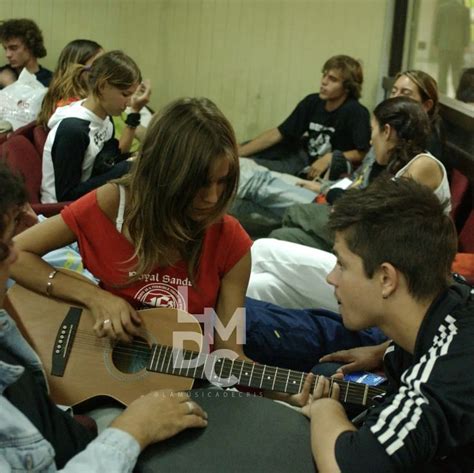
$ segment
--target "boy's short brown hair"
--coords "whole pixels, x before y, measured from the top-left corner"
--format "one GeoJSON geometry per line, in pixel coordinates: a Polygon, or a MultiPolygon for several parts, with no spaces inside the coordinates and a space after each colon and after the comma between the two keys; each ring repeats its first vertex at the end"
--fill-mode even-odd
{"type": "Polygon", "coordinates": [[[337,55],[328,59],[325,63],[322,70],[323,73],[333,69],[341,71],[343,79],[344,88],[347,90],[349,96],[358,100],[361,96],[363,80],[363,73],[361,63],[348,55],[337,55]]]}

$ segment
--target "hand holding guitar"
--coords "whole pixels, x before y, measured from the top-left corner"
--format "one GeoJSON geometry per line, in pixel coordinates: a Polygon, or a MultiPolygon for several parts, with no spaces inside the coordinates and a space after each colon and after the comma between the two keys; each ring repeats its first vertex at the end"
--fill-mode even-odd
{"type": "MultiPolygon", "coordinates": [[[[307,417],[311,419],[315,409],[319,403],[318,401],[325,398],[329,398],[334,400],[338,402],[339,400],[340,388],[338,384],[322,376],[320,376],[317,381],[314,388],[313,394],[308,396],[307,403],[303,406],[302,411],[307,417]]],[[[342,379],[342,374],[333,376],[336,378],[342,379]]]]}
{"type": "Polygon", "coordinates": [[[141,324],[141,319],[138,313],[128,302],[121,298],[101,289],[97,288],[93,297],[87,305],[91,312],[95,320],[94,329],[95,334],[100,338],[105,337],[115,340],[130,342],[134,336],[138,335],[138,329],[141,324]]]}
{"type": "Polygon", "coordinates": [[[111,427],[125,431],[137,440],[142,450],[149,445],[169,438],[188,428],[207,427],[207,415],[198,404],[190,400],[188,394],[181,392],[174,392],[170,390],[160,390],[148,393],[132,402],[126,410],[112,422],[111,427]]]}
{"type": "Polygon", "coordinates": [[[308,373],[305,378],[302,388],[300,392],[295,394],[291,394],[279,392],[273,392],[265,391],[265,396],[269,398],[274,399],[285,402],[296,407],[302,407],[306,405],[311,395],[311,387],[316,375],[308,373]]]}

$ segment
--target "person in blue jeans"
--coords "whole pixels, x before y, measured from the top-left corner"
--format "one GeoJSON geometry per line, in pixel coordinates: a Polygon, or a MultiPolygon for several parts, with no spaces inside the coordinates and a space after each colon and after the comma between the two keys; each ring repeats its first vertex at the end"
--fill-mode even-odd
{"type": "Polygon", "coordinates": [[[67,413],[59,409],[49,398],[45,376],[39,358],[20,333],[14,320],[4,308],[6,283],[9,277],[9,269],[16,259],[17,255],[12,238],[24,223],[23,216],[26,193],[18,177],[14,176],[4,165],[0,166],[0,472],[31,470],[46,472],[53,472],[59,469],[66,472],[101,472],[105,471],[131,472],[141,451],[149,445],[170,437],[185,429],[192,427],[205,427],[207,423],[205,412],[185,394],[171,395],[171,391],[153,391],[137,399],[96,438],[86,429],[67,413]]]}

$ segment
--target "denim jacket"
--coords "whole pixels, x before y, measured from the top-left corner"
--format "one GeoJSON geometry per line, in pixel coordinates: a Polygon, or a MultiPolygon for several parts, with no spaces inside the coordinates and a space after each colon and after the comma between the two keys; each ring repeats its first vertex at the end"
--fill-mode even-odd
{"type": "MultiPolygon", "coordinates": [[[[28,471],[47,473],[57,471],[54,460],[54,451],[51,445],[27,418],[3,396],[4,390],[18,379],[24,371],[24,366],[13,365],[0,361],[0,469],[1,473],[28,471]]],[[[137,441],[128,434],[118,429],[107,428],[81,452],[69,461],[62,471],[69,473],[96,472],[131,472],[134,466],[140,450],[137,441]]],[[[5,310],[0,309],[0,345],[24,362],[24,365],[30,367],[39,383],[46,385],[46,381],[40,360],[36,354],[21,335],[15,323],[5,310]]]]}

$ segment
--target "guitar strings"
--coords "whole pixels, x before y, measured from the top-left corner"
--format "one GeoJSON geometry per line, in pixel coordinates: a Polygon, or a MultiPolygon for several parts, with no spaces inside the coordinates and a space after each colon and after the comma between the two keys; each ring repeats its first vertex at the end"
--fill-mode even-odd
{"type": "MultiPolygon", "coordinates": [[[[272,369],[283,381],[287,379],[299,381],[302,377],[304,378],[307,373],[300,372],[284,368],[276,367],[270,365],[256,364],[255,365],[241,360],[235,360],[235,363],[239,363],[239,367],[248,363],[250,368],[249,369],[253,368],[252,378],[255,375],[261,377],[266,369],[269,373],[272,369]]],[[[331,378],[335,382],[345,387],[365,390],[365,384],[361,383],[357,383],[331,378]]],[[[384,389],[374,387],[370,387],[379,393],[385,393],[384,389]]],[[[215,358],[215,361],[220,360],[226,360],[229,364],[230,359],[219,358],[215,358]]],[[[180,350],[172,347],[166,347],[167,350],[180,350]]],[[[184,350],[185,353],[196,353],[184,350]]],[[[224,370],[224,366],[221,370],[221,375],[224,370]]],[[[230,370],[227,374],[233,374],[230,370]]],[[[201,354],[197,356],[206,356],[201,354]]],[[[186,369],[185,367],[180,370],[186,369]]]]}
{"type": "MultiPolygon", "coordinates": [[[[302,387],[302,374],[304,378],[305,373],[298,372],[281,368],[257,364],[249,366],[253,368],[252,377],[261,377],[265,370],[274,370],[274,384],[280,383],[295,384],[291,382],[296,381],[302,387]]],[[[344,390],[344,397],[352,396],[355,394],[366,395],[366,385],[361,383],[351,383],[341,380],[335,380],[344,390]]],[[[113,352],[126,358],[130,356],[139,353],[150,355],[152,350],[147,343],[141,342],[133,342],[146,347],[146,350],[135,350],[133,346],[127,347],[127,345],[120,345],[121,349],[116,346],[113,352]]],[[[370,399],[374,395],[381,394],[386,392],[382,389],[374,387],[369,387],[370,391],[367,395],[370,399]]],[[[181,350],[171,347],[165,347],[165,360],[168,353],[170,357],[173,350],[177,352],[181,350]]],[[[83,338],[95,339],[95,342],[99,341],[105,342],[105,340],[98,339],[89,332],[83,332],[87,335],[83,338]]],[[[192,352],[184,349],[183,353],[194,354],[198,357],[207,356],[196,352],[192,352]]],[[[183,370],[190,370],[186,368],[172,367],[173,371],[178,371],[182,373],[183,370]]],[[[237,359],[236,362],[242,369],[246,362],[237,359]]],[[[224,371],[224,367],[222,367],[220,375],[224,371]]],[[[219,359],[214,357],[216,363],[219,359]]],[[[97,342],[93,345],[97,347],[97,342]]],[[[104,342],[101,346],[104,348],[104,342]]],[[[229,370],[229,375],[232,374],[229,370]]]]}
{"type": "MultiPolygon", "coordinates": [[[[78,330],[76,338],[96,348],[109,348],[114,351],[114,355],[119,357],[126,358],[141,354],[150,357],[153,350],[146,342],[135,340],[132,345],[121,344],[114,347],[105,339],[99,339],[94,335],[87,331],[78,330]],[[139,348],[135,348],[138,344],[139,348]]],[[[251,377],[261,378],[266,370],[269,374],[273,370],[273,375],[274,385],[279,384],[293,385],[296,381],[301,389],[306,373],[276,367],[269,365],[251,364],[242,360],[235,360],[234,365],[243,370],[246,363],[249,370],[253,368],[251,377]]],[[[371,386],[367,389],[371,391],[366,393],[366,384],[350,382],[337,379],[331,383],[337,383],[341,387],[340,397],[347,397],[357,395],[364,397],[366,394],[369,399],[376,395],[384,393],[383,389],[371,386]]],[[[180,350],[183,356],[191,354],[197,355],[196,359],[209,356],[201,353],[164,346],[165,350],[164,358],[173,356],[173,351],[178,353],[180,350]]],[[[216,364],[219,360],[223,360],[223,365],[232,361],[229,359],[217,358],[211,354],[211,358],[216,364]]],[[[171,369],[175,372],[189,370],[189,368],[174,367],[171,369]]],[[[220,375],[227,370],[222,366],[220,375]]],[[[235,374],[229,370],[228,375],[235,374]]],[[[260,383],[263,385],[265,380],[260,383]]],[[[314,386],[315,382],[311,384],[314,386]]]]}
{"type": "MultiPolygon", "coordinates": [[[[274,371],[274,379],[276,373],[276,378],[274,384],[285,382],[290,385],[292,381],[296,381],[301,387],[304,374],[296,371],[264,365],[257,365],[250,365],[253,369],[252,376],[261,377],[266,369],[274,371]]],[[[366,395],[365,391],[366,389],[364,384],[348,383],[341,380],[336,380],[335,382],[345,388],[344,393],[340,393],[345,397],[352,396],[355,394],[366,395]]],[[[114,352],[128,358],[131,354],[142,353],[145,351],[133,349],[133,346],[127,347],[127,345],[120,345],[121,349],[115,347],[114,352]]],[[[382,394],[385,390],[371,387],[371,393],[369,393],[369,398],[378,393],[382,394]]],[[[135,343],[146,347],[145,353],[150,356],[151,350],[147,343],[141,342],[135,342],[135,343]]],[[[165,361],[167,355],[171,356],[171,350],[179,351],[179,349],[174,349],[171,347],[165,347],[165,361]]],[[[179,371],[181,375],[183,370],[188,370],[190,369],[179,367],[173,367],[173,371],[179,371]]],[[[197,358],[207,356],[196,352],[186,352],[197,355],[197,358]]],[[[242,368],[245,362],[237,359],[236,363],[242,368]]],[[[96,343],[97,338],[89,333],[83,338],[94,338],[96,343]]],[[[223,365],[220,375],[225,370],[223,365]]],[[[218,358],[213,359],[217,363],[218,358]]],[[[232,374],[229,370],[228,374],[232,374]]],[[[94,343],[95,347],[98,344],[94,343]]]]}

